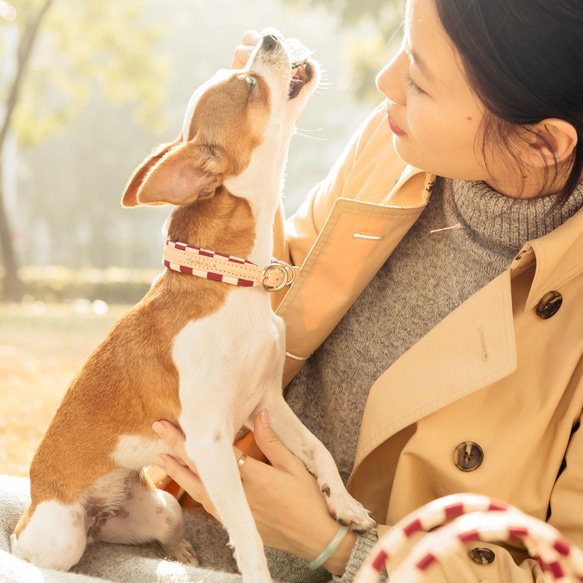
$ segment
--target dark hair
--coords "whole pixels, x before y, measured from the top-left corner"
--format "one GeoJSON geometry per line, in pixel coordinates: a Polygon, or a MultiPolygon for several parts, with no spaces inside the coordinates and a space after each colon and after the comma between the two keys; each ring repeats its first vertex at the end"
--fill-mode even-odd
{"type": "Polygon", "coordinates": [[[559,118],[571,124],[577,132],[578,142],[570,161],[569,174],[556,202],[564,203],[578,186],[583,170],[583,0],[435,0],[437,11],[442,25],[459,53],[470,84],[492,116],[486,116],[486,134],[490,130],[501,131],[503,140],[511,153],[508,138],[517,135],[517,125],[528,131],[528,127],[549,118],[559,118]]]}

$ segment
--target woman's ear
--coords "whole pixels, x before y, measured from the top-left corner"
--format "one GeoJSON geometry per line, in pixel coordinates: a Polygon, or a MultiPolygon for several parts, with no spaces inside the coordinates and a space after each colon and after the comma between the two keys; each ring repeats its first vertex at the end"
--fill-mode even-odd
{"type": "Polygon", "coordinates": [[[529,128],[527,137],[527,147],[523,152],[522,157],[524,162],[531,166],[539,168],[553,166],[567,160],[573,152],[578,142],[577,130],[568,122],[564,120],[555,118],[548,118],[529,128]]]}

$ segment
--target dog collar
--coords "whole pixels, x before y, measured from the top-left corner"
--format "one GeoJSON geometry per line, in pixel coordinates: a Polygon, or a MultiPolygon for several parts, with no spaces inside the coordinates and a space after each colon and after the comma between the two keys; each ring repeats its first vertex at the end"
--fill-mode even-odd
{"type": "Polygon", "coordinates": [[[299,269],[284,262],[274,259],[270,264],[263,268],[245,259],[214,252],[173,241],[167,239],[163,254],[163,262],[164,266],[175,271],[241,287],[250,287],[257,286],[266,292],[276,292],[291,284],[299,274],[299,269]]]}

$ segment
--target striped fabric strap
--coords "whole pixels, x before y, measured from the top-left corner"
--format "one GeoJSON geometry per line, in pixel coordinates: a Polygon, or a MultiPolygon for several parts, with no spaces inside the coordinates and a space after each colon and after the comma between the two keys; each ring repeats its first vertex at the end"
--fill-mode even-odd
{"type": "Polygon", "coordinates": [[[560,583],[583,582],[583,552],[547,523],[525,514],[516,508],[488,497],[475,494],[455,494],[431,502],[405,517],[382,537],[374,548],[354,579],[355,583],[376,583],[385,567],[389,568],[391,583],[423,583],[429,569],[436,563],[446,563],[448,559],[466,545],[473,542],[484,542],[499,543],[520,541],[538,562],[545,576],[545,581],[560,583]],[[419,533],[427,533],[409,551],[397,566],[393,567],[394,558],[402,555],[414,536],[419,533]]]}
{"type": "Polygon", "coordinates": [[[191,246],[167,239],[163,254],[163,262],[164,266],[175,271],[241,287],[250,287],[257,286],[266,292],[272,292],[279,291],[287,285],[291,285],[299,274],[299,268],[290,265],[281,261],[273,259],[270,264],[263,268],[247,260],[191,246]]]}

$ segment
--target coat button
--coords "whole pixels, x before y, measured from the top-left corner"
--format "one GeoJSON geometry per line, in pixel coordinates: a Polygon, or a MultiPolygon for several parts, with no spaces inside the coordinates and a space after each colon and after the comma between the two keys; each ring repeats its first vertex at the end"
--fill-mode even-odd
{"type": "Polygon", "coordinates": [[[551,291],[544,295],[536,307],[536,314],[542,319],[548,319],[555,315],[561,306],[563,301],[562,295],[557,291],[551,291]]]}
{"type": "Polygon", "coordinates": [[[519,261],[523,258],[526,252],[525,251],[521,251],[514,257],[514,261],[518,262],[519,261]]]}
{"type": "Polygon", "coordinates": [[[477,547],[470,550],[468,554],[472,561],[477,564],[482,565],[488,565],[492,563],[495,559],[495,552],[488,548],[477,547]]]}
{"type": "Polygon", "coordinates": [[[454,449],[453,459],[457,468],[465,472],[475,471],[482,463],[484,456],[482,448],[476,443],[467,441],[460,444],[454,449]]]}

